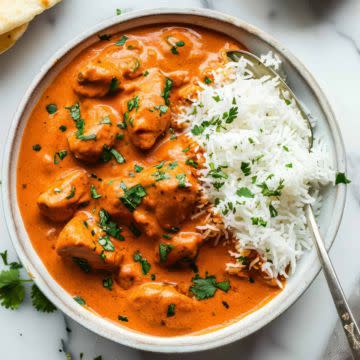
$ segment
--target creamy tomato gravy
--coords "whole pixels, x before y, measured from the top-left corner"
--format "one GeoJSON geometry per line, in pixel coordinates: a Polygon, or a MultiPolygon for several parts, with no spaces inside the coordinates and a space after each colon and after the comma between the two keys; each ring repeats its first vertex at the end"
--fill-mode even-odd
{"type": "Polygon", "coordinates": [[[228,275],[224,271],[225,265],[230,259],[227,246],[204,241],[195,229],[205,221],[202,216],[191,221],[191,215],[195,212],[199,185],[196,179],[196,170],[187,160],[196,158],[193,145],[172,122],[172,115],[179,104],[185,105],[197,90],[197,81],[211,81],[210,71],[225,61],[224,50],[242,48],[239,44],[221,34],[194,27],[170,26],[135,29],[99,42],[85,50],[62,71],[44,93],[32,113],[25,130],[19,155],[17,182],[18,202],[26,228],[34,247],[51,275],[73,297],[80,296],[93,311],[117,323],[148,334],[164,336],[175,336],[216,327],[243,316],[259,308],[280,291],[268,285],[257,274],[252,274],[252,281],[228,275]],[[231,288],[226,292],[218,289],[213,297],[199,301],[190,290],[196,266],[200,276],[205,278],[205,273],[215,276],[217,281],[229,281],[231,288]],[[82,115],[77,118],[75,108],[65,109],[78,103],[82,115]],[[58,110],[51,115],[49,110],[48,104],[55,104],[58,110]],[[164,93],[169,78],[172,85],[168,96],[164,93]],[[101,208],[111,218],[99,219],[101,208]],[[144,272],[143,259],[152,267],[144,272]],[[166,251],[159,253],[160,243],[166,251]],[[124,116],[128,124],[124,129],[124,116]],[[117,234],[118,225],[123,229],[117,234]],[[135,194],[128,193],[135,188],[135,194]]]}

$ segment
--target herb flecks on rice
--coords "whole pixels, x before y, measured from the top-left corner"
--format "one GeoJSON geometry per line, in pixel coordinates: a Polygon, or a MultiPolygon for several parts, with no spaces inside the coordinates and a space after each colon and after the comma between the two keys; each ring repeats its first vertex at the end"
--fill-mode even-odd
{"type": "Polygon", "coordinates": [[[214,232],[221,217],[223,224],[222,232],[230,230],[235,240],[236,252],[230,253],[235,259],[234,263],[227,264],[227,271],[232,272],[255,266],[269,278],[276,279],[287,276],[295,271],[297,262],[305,250],[311,246],[304,210],[305,203],[314,204],[318,197],[318,192],[321,185],[326,185],[334,179],[334,170],[326,148],[321,140],[315,138],[312,150],[308,151],[308,139],[311,133],[295,105],[287,99],[287,94],[281,94],[277,87],[277,81],[268,78],[254,79],[246,68],[246,61],[242,59],[237,63],[229,63],[223,68],[214,72],[214,81],[210,84],[203,83],[199,84],[202,88],[192,106],[184,109],[178,116],[178,122],[189,124],[188,133],[204,150],[205,163],[199,171],[205,197],[213,204],[213,211],[216,220],[211,219],[199,229],[208,233],[214,232]],[[311,186],[312,196],[309,192],[311,186]]]}

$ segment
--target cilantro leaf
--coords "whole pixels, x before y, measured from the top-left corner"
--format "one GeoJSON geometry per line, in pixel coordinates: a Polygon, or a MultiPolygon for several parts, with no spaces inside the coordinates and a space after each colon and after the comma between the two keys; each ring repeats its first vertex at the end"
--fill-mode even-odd
{"type": "Polygon", "coordinates": [[[254,195],[249,188],[245,187],[241,187],[243,188],[238,189],[236,192],[237,195],[241,197],[254,198],[254,195]]]}
{"type": "Polygon", "coordinates": [[[251,170],[250,163],[246,162],[242,162],[241,165],[241,169],[245,176],[247,176],[251,174],[251,170]]]}
{"type": "Polygon", "coordinates": [[[27,282],[31,282],[33,280],[24,280],[20,278],[20,274],[18,269],[12,269],[8,270],[4,270],[0,272],[0,304],[5,307],[13,310],[19,308],[24,299],[25,295],[25,288],[23,283],[27,282]]]}
{"type": "Polygon", "coordinates": [[[168,305],[167,313],[167,317],[171,317],[175,315],[175,310],[176,304],[172,303],[168,305]]]}
{"type": "Polygon", "coordinates": [[[163,263],[167,261],[168,254],[173,250],[174,246],[170,244],[159,243],[159,252],[160,262],[163,263]]]}
{"type": "Polygon", "coordinates": [[[123,236],[121,235],[122,229],[122,228],[118,226],[115,222],[111,221],[111,219],[109,213],[104,209],[100,209],[99,212],[99,225],[102,229],[104,231],[110,236],[115,238],[116,239],[121,241],[125,240],[123,236]]]}
{"type": "Polygon", "coordinates": [[[348,184],[352,182],[347,178],[345,173],[338,172],[336,175],[335,184],[336,185],[340,184],[340,183],[344,184],[348,184]]]}
{"type": "Polygon", "coordinates": [[[191,292],[195,295],[196,299],[201,300],[207,299],[213,297],[218,289],[223,290],[221,291],[227,292],[230,288],[230,282],[227,280],[221,282],[217,282],[215,276],[205,275],[205,278],[201,278],[199,274],[196,274],[192,280],[193,284],[190,288],[190,292],[191,292]]]}
{"type": "Polygon", "coordinates": [[[147,259],[142,257],[141,253],[138,251],[134,253],[133,258],[135,262],[139,262],[141,266],[142,270],[142,273],[145,275],[147,275],[151,268],[151,264],[147,261],[147,259]]]}
{"type": "Polygon", "coordinates": [[[123,46],[126,42],[128,39],[129,38],[125,35],[122,35],[122,36],[119,41],[118,41],[114,44],[118,46],[123,46]]]}
{"type": "Polygon", "coordinates": [[[128,189],[124,189],[124,194],[120,199],[125,206],[132,212],[136,209],[137,206],[141,204],[142,200],[142,198],[146,196],[147,194],[144,188],[141,184],[138,184],[128,189]]]}
{"type": "Polygon", "coordinates": [[[90,190],[90,194],[93,199],[98,199],[102,197],[102,195],[98,194],[98,193],[95,186],[93,185],[91,185],[90,190]]]}
{"type": "Polygon", "coordinates": [[[45,296],[37,286],[36,284],[33,284],[31,291],[31,295],[32,303],[36,310],[41,312],[50,313],[51,313],[57,310],[57,309],[45,296]]]}
{"type": "Polygon", "coordinates": [[[165,105],[169,106],[170,104],[170,99],[169,101],[170,93],[171,91],[173,86],[173,82],[170,78],[166,78],[165,85],[162,95],[163,99],[164,97],[165,105]]]}
{"type": "Polygon", "coordinates": [[[88,273],[92,271],[91,267],[88,261],[88,260],[81,258],[77,257],[73,257],[72,259],[75,264],[79,266],[81,270],[82,270],[86,273],[88,273]]]}

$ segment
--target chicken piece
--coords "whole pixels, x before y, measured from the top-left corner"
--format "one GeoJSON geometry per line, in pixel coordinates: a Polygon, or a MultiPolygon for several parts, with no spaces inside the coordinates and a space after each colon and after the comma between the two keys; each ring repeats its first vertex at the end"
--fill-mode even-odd
{"type": "Polygon", "coordinates": [[[165,266],[172,266],[176,264],[190,264],[196,257],[198,253],[199,247],[203,241],[201,234],[193,232],[181,232],[174,236],[171,240],[167,241],[161,241],[156,249],[156,256],[159,263],[165,266]]]}
{"type": "Polygon", "coordinates": [[[80,205],[90,200],[89,191],[89,181],[87,172],[82,169],[72,169],[64,173],[49,186],[49,188],[38,197],[37,203],[41,213],[45,216],[54,221],[58,221],[59,222],[69,220],[74,214],[79,206],[80,205]]]}
{"type": "Polygon", "coordinates": [[[176,88],[186,84],[190,81],[190,75],[188,71],[184,70],[175,70],[177,71],[170,72],[165,75],[172,80],[173,84],[174,87],[176,88]]]}
{"type": "Polygon", "coordinates": [[[143,150],[147,150],[152,148],[159,136],[163,134],[169,127],[171,119],[171,112],[169,107],[165,104],[163,95],[166,83],[170,86],[171,80],[165,78],[158,69],[150,69],[148,75],[133,83],[125,89],[131,95],[123,101],[122,105],[124,116],[127,120],[127,127],[130,138],[133,144],[143,150]]]}
{"type": "Polygon", "coordinates": [[[143,51],[143,47],[138,40],[133,39],[127,41],[126,46],[110,46],[101,51],[97,56],[90,61],[86,60],[86,62],[80,65],[79,71],[74,83],[74,89],[76,93],[85,97],[101,97],[118,90],[122,89],[123,83],[125,79],[133,79],[141,75],[143,71],[142,64],[145,59],[140,55],[143,51]]]}
{"type": "Polygon", "coordinates": [[[76,130],[68,134],[68,143],[71,151],[77,159],[90,163],[98,161],[103,152],[104,147],[110,149],[114,144],[116,140],[116,136],[119,132],[119,128],[116,126],[120,119],[119,115],[111,106],[101,105],[90,106],[86,104],[82,108],[82,111],[85,125],[84,126],[84,133],[79,135],[79,130],[76,130]]]}
{"type": "Polygon", "coordinates": [[[140,282],[143,276],[142,277],[141,267],[136,263],[127,263],[129,264],[125,264],[121,265],[120,270],[118,274],[117,281],[118,283],[122,288],[127,290],[135,284],[140,282]]]}
{"type": "Polygon", "coordinates": [[[114,271],[118,269],[123,256],[115,247],[112,240],[97,224],[95,219],[89,212],[81,211],[67,223],[59,235],[56,245],[56,250],[58,254],[64,258],[71,258],[77,263],[87,264],[91,269],[100,270],[114,271]]]}
{"type": "Polygon", "coordinates": [[[165,326],[172,329],[184,329],[190,327],[193,321],[191,315],[193,312],[198,311],[199,306],[196,300],[190,298],[178,292],[174,286],[162,283],[144,283],[134,288],[128,298],[129,304],[138,314],[143,319],[152,325],[165,326]]]}
{"type": "Polygon", "coordinates": [[[109,179],[103,181],[101,190],[102,198],[100,199],[102,207],[106,209],[111,215],[127,224],[133,219],[143,233],[150,237],[158,237],[162,235],[165,229],[179,226],[185,219],[189,217],[194,207],[198,195],[199,187],[190,167],[181,162],[173,161],[174,162],[165,161],[154,167],[148,167],[133,177],[109,179]]]}
{"type": "Polygon", "coordinates": [[[198,84],[194,83],[190,83],[188,84],[183,86],[178,92],[178,96],[180,100],[182,100],[190,102],[195,102],[193,101],[197,98],[197,94],[201,89],[201,88],[198,84]]]}
{"type": "Polygon", "coordinates": [[[162,39],[160,46],[160,50],[163,55],[165,59],[164,62],[163,67],[166,68],[166,63],[169,57],[171,58],[176,57],[177,63],[179,64],[179,68],[182,68],[182,64],[192,63],[194,66],[199,65],[205,60],[207,54],[198,38],[199,35],[190,30],[185,28],[175,27],[170,27],[163,30],[162,39]]]}

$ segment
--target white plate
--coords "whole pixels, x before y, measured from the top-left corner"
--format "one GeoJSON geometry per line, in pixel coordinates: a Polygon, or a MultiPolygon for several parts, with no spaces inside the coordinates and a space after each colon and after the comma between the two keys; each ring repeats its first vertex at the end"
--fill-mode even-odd
{"type": "MultiPolygon", "coordinates": [[[[78,305],[72,298],[50,275],[34,249],[27,234],[17,205],[16,182],[17,161],[23,132],[32,109],[56,75],[82,50],[97,41],[99,32],[113,33],[124,32],[132,28],[144,25],[178,23],[200,26],[227,34],[245,45],[254,54],[261,55],[271,50],[279,56],[283,62],[289,85],[311,113],[319,121],[314,136],[322,136],[328,145],[335,168],[339,171],[345,171],[345,152],[340,132],[332,111],[323,93],[311,75],[301,63],[281,45],[269,35],[250,25],[233,17],[213,11],[201,9],[155,9],[132,12],[106,20],[78,37],[57,52],[43,67],[27,91],[14,118],[6,144],[3,173],[3,198],[6,221],[13,243],[22,263],[43,292],[59,309],[84,326],[98,334],[122,344],[140,349],[159,352],[189,352],[209,349],[224,345],[247,336],[272,321],[296,301],[315,278],[320,269],[315,250],[309,251],[299,263],[295,275],[290,278],[284,290],[270,302],[258,310],[239,320],[209,333],[200,335],[189,335],[166,338],[143,334],[106,320],[78,305]]],[[[342,217],[346,194],[346,187],[341,185],[324,189],[323,194],[324,198],[322,210],[318,221],[328,249],[334,240],[342,217]]]]}

